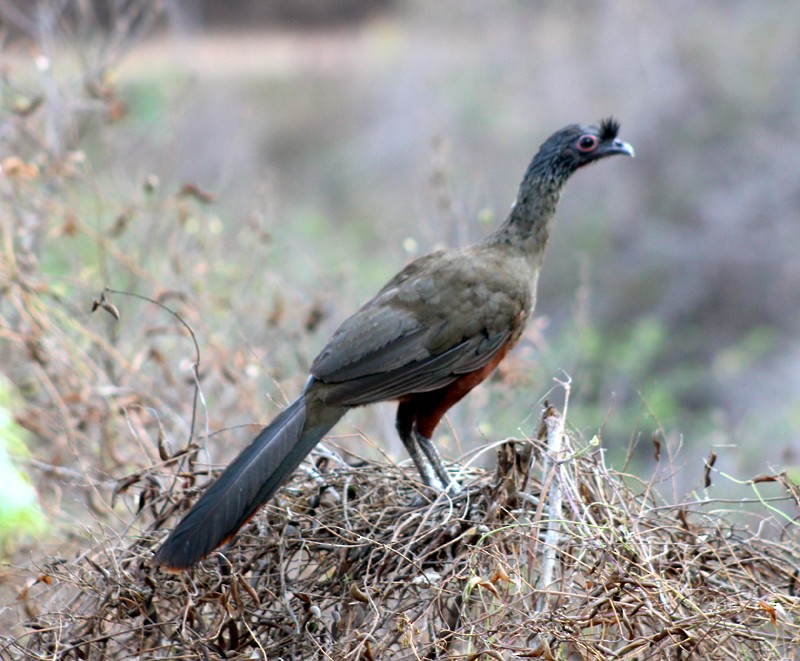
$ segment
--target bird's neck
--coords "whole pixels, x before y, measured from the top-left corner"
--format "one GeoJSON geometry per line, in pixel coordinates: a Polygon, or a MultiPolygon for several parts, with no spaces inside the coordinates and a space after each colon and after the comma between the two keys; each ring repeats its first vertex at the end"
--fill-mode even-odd
{"type": "Polygon", "coordinates": [[[533,162],[521,184],[517,198],[506,220],[495,232],[485,239],[484,243],[488,245],[503,245],[512,250],[522,252],[538,268],[542,261],[549,234],[549,226],[555,212],[566,177],[553,176],[541,171],[533,162]]]}

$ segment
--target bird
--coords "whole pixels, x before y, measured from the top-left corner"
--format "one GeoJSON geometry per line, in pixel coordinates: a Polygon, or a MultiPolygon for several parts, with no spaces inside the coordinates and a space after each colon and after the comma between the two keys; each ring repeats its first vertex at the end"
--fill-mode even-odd
{"type": "Polygon", "coordinates": [[[540,147],[525,172],[516,199],[503,223],[482,241],[469,247],[439,250],[413,260],[383,286],[376,295],[342,323],[312,363],[308,379],[301,393],[228,465],[167,537],[153,557],[154,564],[172,572],[188,569],[234,537],[241,527],[270,499],[329,430],[352,408],[383,401],[397,401],[396,430],[425,484],[438,492],[458,493],[461,487],[452,479],[431,439],[443,415],[493,371],[520,337],[534,309],[538,281],[552,221],[565,183],[576,170],[611,155],[635,156],[633,146],[618,139],[620,123],[611,116],[593,125],[571,124],[552,134],[540,147]]]}

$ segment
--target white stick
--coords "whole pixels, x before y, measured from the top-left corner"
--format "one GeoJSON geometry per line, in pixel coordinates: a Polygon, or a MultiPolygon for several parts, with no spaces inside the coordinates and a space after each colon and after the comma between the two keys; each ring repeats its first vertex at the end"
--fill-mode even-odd
{"type": "Polygon", "coordinates": [[[546,607],[547,595],[546,591],[551,585],[555,571],[557,552],[560,540],[560,528],[563,517],[562,510],[562,480],[560,479],[561,463],[565,451],[563,417],[552,407],[546,411],[543,421],[546,427],[547,446],[548,450],[543,462],[543,473],[542,482],[543,486],[549,484],[548,494],[541,494],[547,498],[547,525],[544,542],[539,583],[539,596],[537,602],[537,610],[541,611],[546,607]]]}

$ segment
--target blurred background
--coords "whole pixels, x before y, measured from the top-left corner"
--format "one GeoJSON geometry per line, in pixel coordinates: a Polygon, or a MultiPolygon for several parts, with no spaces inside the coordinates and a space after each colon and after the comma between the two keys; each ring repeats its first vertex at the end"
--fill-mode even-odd
{"type": "MultiPolygon", "coordinates": [[[[127,526],[131,512],[105,501],[126,474],[186,446],[192,425],[206,461],[222,465],[301,388],[311,361],[334,328],[409,260],[439,246],[474,243],[504,219],[528,162],[544,138],[567,123],[590,123],[611,114],[622,120],[621,138],[636,146],[635,160],[613,159],[573,177],[563,196],[540,284],[536,320],[496,375],[453,410],[437,441],[451,459],[506,436],[534,435],[544,399],[565,406],[564,382],[571,381],[567,419],[581,445],[598,436],[611,464],[646,479],[660,472],[673,499],[703,487],[703,459],[713,452],[730,480],[712,485],[718,495],[755,476],[796,466],[800,442],[800,4],[676,0],[671,3],[441,0],[83,2],[2,0],[2,241],[0,356],[8,434],[27,433],[28,453],[17,451],[18,463],[35,483],[46,516],[84,521],[87,513],[127,526]],[[98,299],[104,287],[150,297],[181,316],[200,348],[199,365],[188,328],[159,306],[118,294],[98,299]]],[[[390,404],[350,414],[331,440],[363,456],[406,460],[394,430],[390,404]]],[[[476,462],[493,466],[489,452],[476,462]]]]}

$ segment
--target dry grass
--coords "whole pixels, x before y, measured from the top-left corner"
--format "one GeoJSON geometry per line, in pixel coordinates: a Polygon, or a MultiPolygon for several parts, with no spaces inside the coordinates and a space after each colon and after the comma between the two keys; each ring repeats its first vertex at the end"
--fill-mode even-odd
{"type": "MultiPolygon", "coordinates": [[[[299,474],[232,544],[191,572],[172,576],[155,570],[148,562],[154,548],[194,499],[206,471],[189,463],[186,453],[135,475],[119,487],[138,500],[140,533],[119,536],[98,532],[93,548],[73,559],[44,564],[21,599],[25,633],[4,640],[0,655],[16,658],[121,659],[130,657],[308,659],[556,659],[799,659],[800,623],[798,525],[769,512],[757,521],[757,529],[736,524],[711,501],[669,506],[659,501],[652,484],[640,484],[605,467],[597,443],[577,449],[563,432],[557,410],[546,409],[538,438],[497,444],[498,466],[494,474],[470,470],[462,494],[420,506],[411,505],[419,486],[399,467],[373,464],[350,467],[326,452],[316,455],[315,469],[299,474]],[[167,489],[178,470],[180,487],[167,489]]],[[[800,505],[798,488],[780,476],[794,512],[800,505]]]]}

